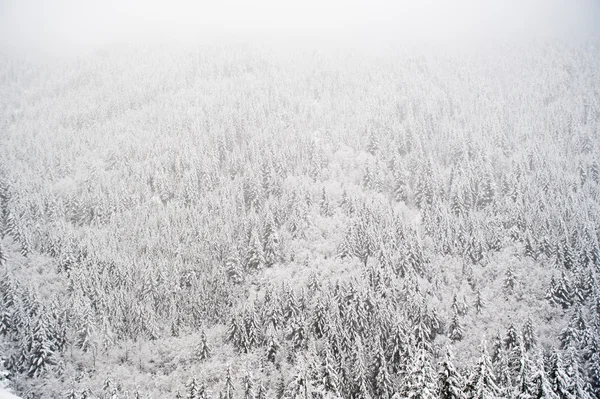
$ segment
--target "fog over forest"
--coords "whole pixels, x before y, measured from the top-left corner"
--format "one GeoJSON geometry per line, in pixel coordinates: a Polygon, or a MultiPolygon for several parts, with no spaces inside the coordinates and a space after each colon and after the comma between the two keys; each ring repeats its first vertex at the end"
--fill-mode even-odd
{"type": "Polygon", "coordinates": [[[298,44],[332,42],[336,45],[354,46],[358,44],[365,46],[430,44],[443,45],[490,45],[497,42],[527,43],[533,40],[563,40],[597,35],[599,31],[600,6],[595,0],[460,0],[454,1],[432,0],[369,1],[311,0],[301,2],[266,0],[253,1],[229,0],[216,2],[183,0],[169,1],[88,1],[61,0],[45,1],[26,0],[22,1],[2,0],[0,26],[3,45],[13,49],[48,52],[80,51],[121,42],[145,42],[162,41],[215,43],[227,40],[260,43],[294,43],[298,44]]]}

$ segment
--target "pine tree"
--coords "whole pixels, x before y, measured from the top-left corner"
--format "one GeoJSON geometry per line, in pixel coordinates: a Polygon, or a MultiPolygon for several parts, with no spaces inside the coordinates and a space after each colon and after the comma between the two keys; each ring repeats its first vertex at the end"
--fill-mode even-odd
{"type": "Polygon", "coordinates": [[[537,342],[533,326],[533,321],[528,317],[523,327],[522,331],[523,343],[526,351],[529,351],[535,348],[537,342]]]}
{"type": "Polygon", "coordinates": [[[453,317],[452,321],[449,327],[449,338],[453,341],[458,341],[462,340],[464,333],[459,321],[458,314],[455,313],[453,317]]]}
{"type": "Polygon", "coordinates": [[[325,349],[325,353],[323,357],[322,369],[323,381],[324,389],[329,392],[336,396],[340,396],[340,379],[333,356],[330,349],[328,347],[325,349]]]}
{"type": "Polygon", "coordinates": [[[373,372],[372,373],[373,377],[372,381],[373,391],[376,398],[388,399],[392,396],[394,391],[393,386],[389,372],[384,350],[381,344],[377,344],[377,348],[374,363],[372,367],[373,372]]]}
{"type": "Polygon", "coordinates": [[[256,399],[267,399],[267,389],[262,379],[260,381],[259,379],[258,387],[256,395],[256,399]]]}
{"type": "Polygon", "coordinates": [[[518,348],[519,342],[519,335],[516,329],[513,324],[510,324],[507,330],[506,336],[504,340],[504,347],[506,350],[511,351],[517,348],[518,348]]]}
{"type": "Polygon", "coordinates": [[[552,386],[554,391],[560,399],[575,399],[575,397],[571,394],[570,389],[572,385],[572,381],[563,364],[561,352],[554,350],[550,358],[549,365],[548,379],[552,386]]]}
{"type": "Polygon", "coordinates": [[[272,333],[270,335],[268,339],[266,355],[268,361],[274,363],[275,363],[276,357],[277,354],[280,348],[280,346],[275,337],[272,333]]]}
{"type": "Polygon", "coordinates": [[[251,373],[247,369],[243,379],[244,395],[243,399],[254,399],[255,397],[254,386],[254,382],[251,373]]]}
{"type": "Polygon", "coordinates": [[[235,394],[235,388],[233,382],[231,367],[232,366],[228,366],[226,374],[225,385],[225,399],[233,399],[235,394]]]}
{"type": "Polygon", "coordinates": [[[246,259],[245,264],[247,269],[256,270],[262,269],[265,264],[265,259],[263,247],[259,239],[258,234],[255,229],[252,229],[250,236],[246,253],[246,259]]]}
{"type": "Polygon", "coordinates": [[[369,133],[367,148],[367,152],[372,155],[375,156],[380,149],[380,145],[378,136],[377,136],[373,130],[371,130],[370,135],[369,133]]]}
{"type": "Polygon", "coordinates": [[[319,204],[320,210],[320,214],[325,217],[331,217],[333,214],[330,202],[325,190],[323,187],[322,192],[321,199],[319,204]]]}
{"type": "Polygon", "coordinates": [[[207,359],[211,356],[211,352],[209,347],[207,343],[207,339],[204,329],[201,333],[200,341],[196,347],[196,357],[200,360],[202,361],[207,359]]]}
{"type": "Polygon", "coordinates": [[[569,391],[575,398],[582,399],[592,399],[591,390],[591,386],[589,382],[585,377],[585,373],[582,369],[580,360],[575,351],[572,348],[567,351],[567,356],[569,367],[567,370],[572,382],[569,391]]]}
{"type": "Polygon", "coordinates": [[[0,244],[0,267],[2,267],[5,265],[8,258],[8,256],[4,248],[3,247],[1,241],[0,244]]]}
{"type": "Polygon", "coordinates": [[[560,335],[561,347],[563,349],[570,347],[579,347],[584,344],[587,325],[581,308],[577,309],[579,310],[573,312],[567,327],[562,331],[560,335]]]}
{"type": "Polygon", "coordinates": [[[529,399],[533,398],[534,389],[533,385],[530,380],[531,368],[530,361],[527,355],[527,353],[523,348],[521,352],[522,354],[520,358],[519,365],[519,370],[516,381],[517,384],[514,396],[515,399],[529,399]]]}
{"type": "Polygon", "coordinates": [[[516,282],[516,278],[512,265],[509,264],[507,269],[506,272],[504,282],[504,287],[509,293],[513,293],[515,288],[516,282]]]}
{"type": "Polygon", "coordinates": [[[275,264],[280,261],[280,242],[278,233],[277,233],[275,224],[272,219],[272,217],[269,217],[264,230],[264,247],[263,251],[264,255],[264,262],[265,266],[269,267],[275,264]]]}
{"type": "Polygon", "coordinates": [[[440,370],[438,374],[438,394],[440,399],[466,399],[466,396],[464,392],[465,386],[465,382],[464,378],[456,369],[453,363],[453,357],[449,347],[446,347],[446,353],[444,359],[440,364],[440,370]]]}
{"type": "Polygon", "coordinates": [[[352,386],[352,398],[363,399],[367,399],[371,398],[371,395],[369,386],[367,370],[365,366],[362,344],[359,339],[356,339],[352,354],[353,377],[352,386]]]}
{"type": "Polygon", "coordinates": [[[472,374],[466,387],[466,391],[469,395],[469,399],[486,399],[498,397],[500,394],[500,389],[496,384],[495,378],[490,358],[487,351],[485,342],[482,342],[481,349],[482,352],[479,360],[472,374]]]}
{"type": "Polygon", "coordinates": [[[194,377],[187,385],[188,392],[187,397],[187,399],[198,399],[200,398],[199,393],[199,386],[197,381],[194,377]]]}
{"type": "Polygon", "coordinates": [[[476,297],[474,305],[475,309],[477,314],[480,314],[482,310],[485,306],[485,303],[482,297],[482,294],[480,289],[477,289],[476,292],[476,297]]]}
{"type": "Polygon", "coordinates": [[[553,304],[560,305],[564,309],[569,308],[574,302],[574,295],[573,290],[564,272],[563,272],[561,276],[558,281],[552,276],[550,288],[548,292],[547,297],[553,304]]]}
{"type": "Polygon", "coordinates": [[[554,391],[552,384],[547,375],[545,370],[543,354],[539,353],[537,357],[537,360],[535,368],[531,378],[531,381],[533,392],[532,391],[533,398],[540,399],[559,399],[559,397],[554,391]]]}
{"type": "Polygon", "coordinates": [[[436,394],[438,390],[436,384],[436,379],[433,368],[430,361],[430,356],[424,345],[419,345],[416,349],[411,361],[405,380],[404,387],[404,395],[410,399],[434,399],[438,396],[436,394]]]}
{"type": "Polygon", "coordinates": [[[329,323],[329,319],[327,309],[328,308],[322,296],[317,300],[314,310],[312,321],[312,330],[314,333],[316,338],[320,339],[326,334],[328,327],[329,323]]]}

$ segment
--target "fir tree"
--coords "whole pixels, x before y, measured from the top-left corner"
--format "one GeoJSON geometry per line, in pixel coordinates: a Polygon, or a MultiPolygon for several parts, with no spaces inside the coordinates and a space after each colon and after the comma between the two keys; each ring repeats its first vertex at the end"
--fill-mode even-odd
{"type": "Polygon", "coordinates": [[[575,398],[570,391],[572,385],[572,381],[564,366],[561,353],[555,349],[550,357],[549,366],[548,379],[550,382],[556,395],[561,399],[575,399],[575,398]]]}
{"type": "Polygon", "coordinates": [[[280,348],[280,346],[275,337],[272,333],[268,339],[266,355],[268,361],[274,363],[276,359],[276,356],[280,348]]]}
{"type": "Polygon", "coordinates": [[[438,390],[436,384],[436,380],[433,368],[431,364],[429,354],[424,345],[419,345],[416,349],[411,361],[405,381],[404,388],[404,393],[407,398],[412,399],[435,399],[438,390]]]}
{"type": "Polygon", "coordinates": [[[378,343],[374,363],[372,367],[373,372],[372,373],[373,377],[372,381],[373,391],[376,398],[389,399],[392,395],[394,391],[389,372],[384,350],[382,346],[378,343]]]}
{"type": "Polygon", "coordinates": [[[506,272],[504,282],[504,287],[509,293],[513,293],[516,285],[516,277],[514,273],[513,266],[509,264],[507,269],[506,272]]]}
{"type": "Polygon", "coordinates": [[[265,264],[265,259],[263,247],[259,239],[257,232],[253,229],[250,234],[248,246],[246,253],[246,259],[245,263],[247,269],[256,270],[262,269],[265,264]]]}
{"type": "Polygon", "coordinates": [[[323,381],[324,389],[328,392],[332,393],[333,395],[340,396],[340,378],[337,370],[336,369],[336,364],[332,354],[328,346],[325,350],[325,353],[323,357],[322,369],[323,381]]]}
{"type": "Polygon", "coordinates": [[[560,278],[556,280],[553,275],[551,282],[550,288],[548,291],[547,298],[553,303],[560,306],[564,309],[568,308],[572,305],[574,301],[574,297],[573,290],[564,272],[563,272],[560,278]]]}
{"type": "Polygon", "coordinates": [[[235,394],[235,389],[232,376],[231,366],[228,366],[226,374],[224,391],[224,395],[225,399],[233,399],[235,394]]]}
{"type": "Polygon", "coordinates": [[[320,210],[320,214],[325,217],[329,217],[333,215],[330,202],[325,190],[323,187],[322,192],[321,199],[319,204],[320,210]]]}
{"type": "Polygon", "coordinates": [[[500,389],[496,384],[495,378],[490,358],[487,351],[485,342],[482,342],[481,349],[482,352],[479,360],[472,374],[466,387],[466,391],[468,394],[470,399],[479,399],[494,398],[500,396],[500,389]]]}
{"type": "Polygon", "coordinates": [[[280,261],[280,243],[279,236],[277,233],[275,224],[271,218],[269,218],[265,226],[263,239],[264,243],[264,247],[263,251],[264,255],[264,262],[267,267],[269,267],[275,264],[280,261]]]}
{"type": "Polygon", "coordinates": [[[462,340],[464,333],[459,321],[458,314],[455,313],[453,317],[452,321],[449,327],[449,338],[453,341],[458,341],[462,340]]]}
{"type": "Polygon", "coordinates": [[[194,377],[187,385],[188,394],[187,395],[187,399],[199,399],[199,386],[197,381],[194,377]]]}
{"type": "Polygon", "coordinates": [[[466,396],[464,392],[465,386],[464,377],[458,372],[453,363],[453,357],[449,347],[446,347],[446,353],[444,359],[440,365],[440,370],[438,374],[438,394],[440,399],[466,399],[466,396]]]}
{"type": "Polygon", "coordinates": [[[529,351],[535,348],[537,342],[533,326],[533,321],[528,317],[523,327],[522,332],[523,342],[525,350],[529,351]]]}
{"type": "Polygon", "coordinates": [[[537,357],[537,360],[534,371],[531,378],[532,390],[532,394],[533,398],[540,399],[559,399],[559,397],[554,391],[552,384],[547,375],[545,370],[543,354],[539,353],[537,357]]]}
{"type": "Polygon", "coordinates": [[[474,305],[477,314],[478,313],[479,314],[485,306],[485,302],[483,301],[482,294],[480,289],[477,289],[476,292],[476,297],[474,305]]]}
{"type": "Polygon", "coordinates": [[[254,386],[254,382],[251,373],[247,370],[244,376],[243,380],[244,394],[243,398],[246,399],[254,399],[255,397],[254,386]]]}
{"type": "Polygon", "coordinates": [[[200,340],[197,346],[196,347],[196,357],[200,360],[202,361],[207,359],[211,356],[211,352],[209,347],[207,343],[207,338],[205,333],[204,330],[201,333],[200,340]]]}
{"type": "Polygon", "coordinates": [[[522,354],[520,358],[519,370],[516,381],[517,384],[514,396],[515,399],[529,399],[533,398],[534,387],[530,379],[531,370],[530,361],[526,352],[523,347],[522,354]]]}
{"type": "Polygon", "coordinates": [[[361,399],[367,399],[371,398],[371,394],[369,386],[367,370],[364,361],[362,343],[361,345],[360,339],[356,339],[352,354],[353,377],[352,386],[352,398],[361,399]]]}

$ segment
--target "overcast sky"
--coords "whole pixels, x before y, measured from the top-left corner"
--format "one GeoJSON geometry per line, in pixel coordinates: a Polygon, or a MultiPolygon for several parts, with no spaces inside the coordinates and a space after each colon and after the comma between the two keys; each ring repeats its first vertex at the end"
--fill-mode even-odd
{"type": "Polygon", "coordinates": [[[304,0],[300,1],[270,0],[245,1],[241,0],[215,0],[210,2],[183,0],[160,1],[156,0],[0,0],[0,45],[31,51],[46,51],[84,49],[115,42],[147,40],[188,40],[219,41],[226,37],[249,40],[264,40],[317,39],[352,42],[369,41],[450,43],[493,40],[520,41],[536,38],[585,36],[597,32],[600,19],[600,1],[594,0],[347,0],[304,0]]]}

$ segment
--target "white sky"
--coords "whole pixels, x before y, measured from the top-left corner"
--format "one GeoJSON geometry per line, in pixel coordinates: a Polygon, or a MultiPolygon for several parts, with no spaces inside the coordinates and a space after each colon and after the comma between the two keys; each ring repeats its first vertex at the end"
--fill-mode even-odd
{"type": "Polygon", "coordinates": [[[281,40],[296,39],[379,42],[383,41],[416,43],[423,42],[447,43],[468,41],[509,40],[525,40],[530,38],[579,36],[598,33],[600,22],[600,0],[325,0],[258,0],[252,1],[236,0],[212,1],[170,0],[0,0],[0,46],[43,51],[82,49],[113,42],[139,40],[181,40],[198,39],[211,42],[224,37],[253,40],[281,40]]]}

